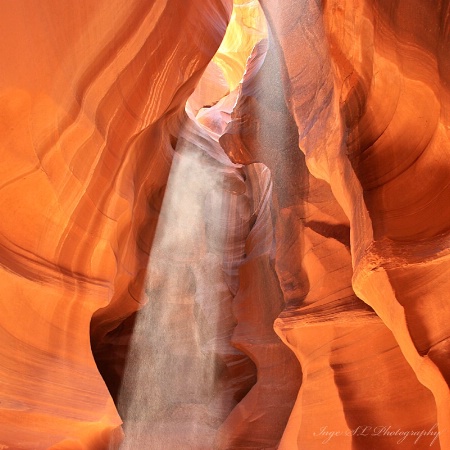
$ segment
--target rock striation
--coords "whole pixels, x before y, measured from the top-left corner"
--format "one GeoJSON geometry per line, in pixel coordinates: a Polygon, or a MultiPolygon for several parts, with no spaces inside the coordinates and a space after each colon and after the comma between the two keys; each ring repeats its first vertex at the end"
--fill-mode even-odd
{"type": "Polygon", "coordinates": [[[1,18],[0,137],[3,160],[0,170],[0,281],[2,288],[0,324],[0,447],[7,449],[280,449],[450,449],[449,291],[450,169],[450,1],[442,0],[432,5],[424,0],[276,0],[145,1],[51,2],[45,9],[27,0],[5,3],[1,18]]]}

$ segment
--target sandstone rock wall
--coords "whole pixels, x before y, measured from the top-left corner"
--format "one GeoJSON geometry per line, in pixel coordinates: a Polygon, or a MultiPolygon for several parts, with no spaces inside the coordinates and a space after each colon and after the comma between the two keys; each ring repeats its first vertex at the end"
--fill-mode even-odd
{"type": "Polygon", "coordinates": [[[335,449],[450,448],[449,356],[449,270],[450,1],[368,0],[234,1],[227,0],[189,1],[52,1],[44,8],[28,0],[3,4],[1,33],[0,139],[3,161],[0,167],[0,282],[2,287],[0,325],[0,447],[14,449],[200,448],[240,449],[335,449]],[[395,430],[430,433],[419,438],[388,434],[395,430]]]}

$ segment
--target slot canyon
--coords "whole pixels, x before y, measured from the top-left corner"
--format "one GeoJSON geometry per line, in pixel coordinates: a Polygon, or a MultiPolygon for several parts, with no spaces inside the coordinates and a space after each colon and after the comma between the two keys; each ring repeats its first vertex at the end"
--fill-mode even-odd
{"type": "Polygon", "coordinates": [[[47,0],[2,1],[0,97],[0,289],[0,450],[374,450],[450,450],[450,0],[47,0]]]}

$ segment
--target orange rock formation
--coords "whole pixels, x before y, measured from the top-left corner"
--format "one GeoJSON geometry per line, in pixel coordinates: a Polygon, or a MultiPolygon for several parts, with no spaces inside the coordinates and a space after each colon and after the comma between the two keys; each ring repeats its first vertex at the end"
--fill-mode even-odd
{"type": "Polygon", "coordinates": [[[51,2],[44,8],[33,1],[19,0],[3,4],[0,90],[1,128],[0,266],[2,290],[0,324],[0,447],[7,449],[278,449],[450,449],[449,277],[450,180],[450,1],[411,0],[276,0],[145,1],[51,2]]]}

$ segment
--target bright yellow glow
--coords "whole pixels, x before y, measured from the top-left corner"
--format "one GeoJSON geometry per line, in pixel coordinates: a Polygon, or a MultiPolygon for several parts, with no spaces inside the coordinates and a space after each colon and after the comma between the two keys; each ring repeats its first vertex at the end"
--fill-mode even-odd
{"type": "Polygon", "coordinates": [[[257,0],[234,0],[232,15],[224,38],[222,43],[213,59],[213,60],[222,70],[231,92],[237,87],[243,76],[245,69],[247,59],[250,55],[253,48],[258,42],[267,37],[267,26],[264,14],[257,0]]]}

